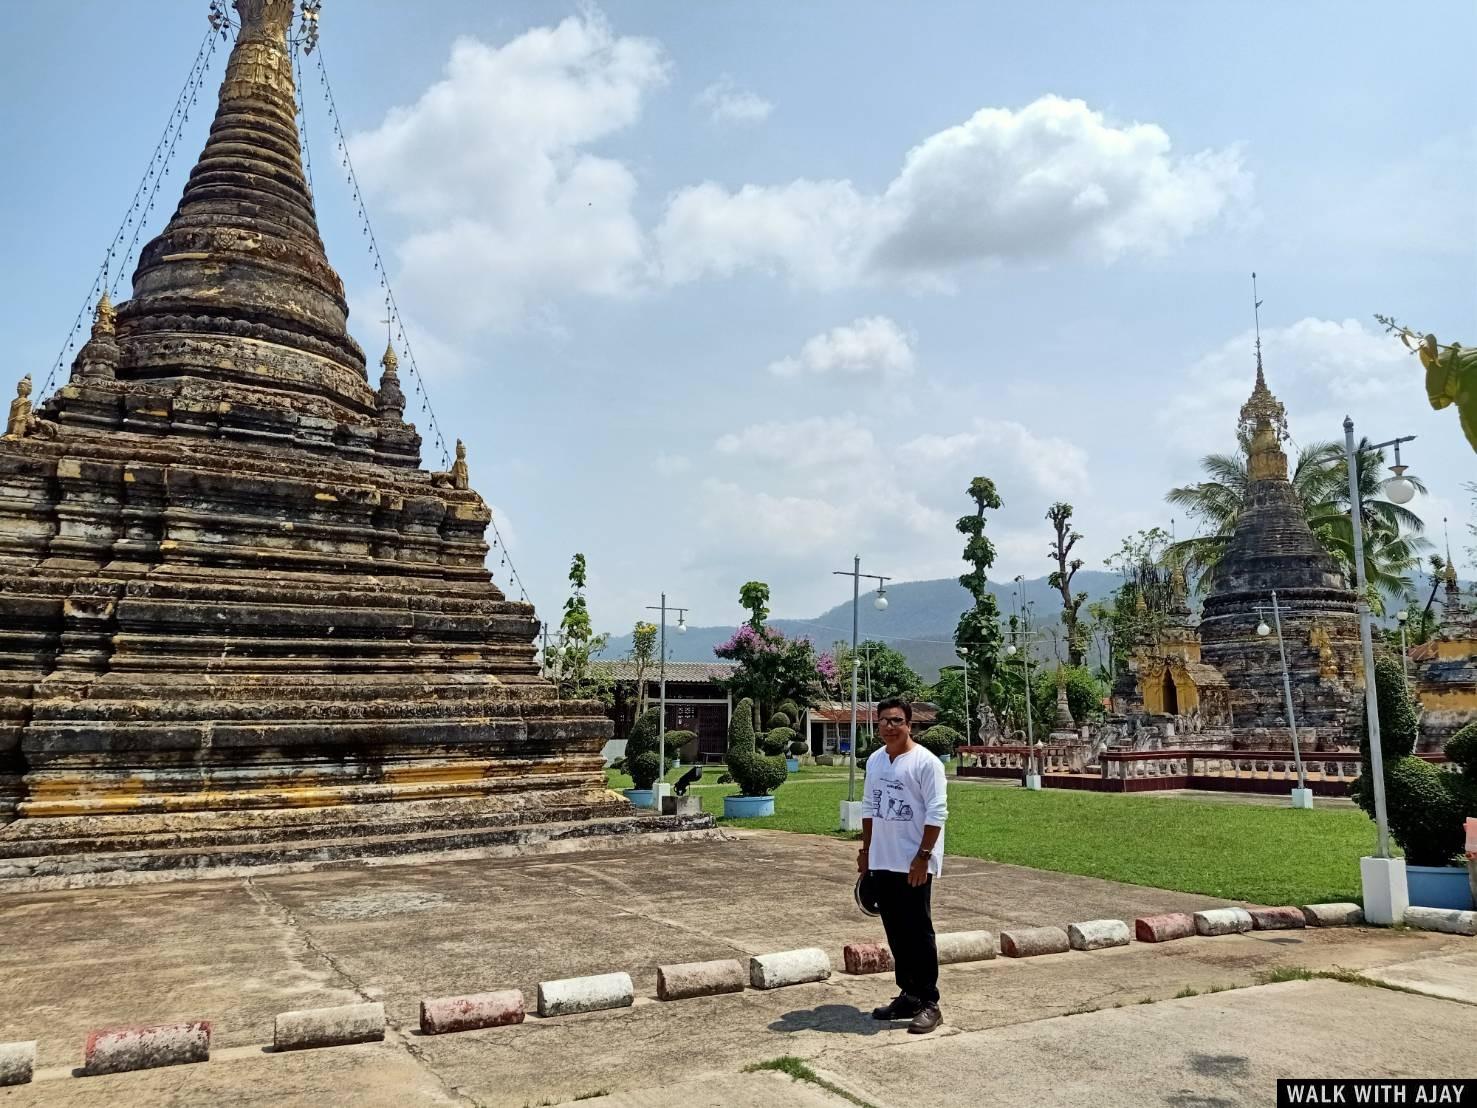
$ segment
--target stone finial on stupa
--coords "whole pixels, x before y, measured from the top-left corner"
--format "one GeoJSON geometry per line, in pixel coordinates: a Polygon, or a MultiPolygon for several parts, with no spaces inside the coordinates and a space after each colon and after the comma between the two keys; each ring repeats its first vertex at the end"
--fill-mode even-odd
{"type": "Polygon", "coordinates": [[[1256,297],[1256,274],[1252,273],[1256,338],[1255,342],[1256,380],[1251,395],[1240,411],[1238,432],[1248,454],[1248,475],[1253,480],[1286,480],[1288,475],[1287,459],[1280,443],[1288,437],[1285,408],[1271,392],[1266,383],[1263,366],[1259,324],[1259,308],[1262,301],[1256,297]]]}
{"type": "Polygon", "coordinates": [[[403,423],[405,404],[405,397],[400,387],[398,375],[398,359],[394,351],[392,343],[388,343],[385,352],[380,362],[382,372],[377,393],[377,409],[381,423],[403,423]]]}
{"type": "Polygon", "coordinates": [[[116,311],[105,289],[97,303],[90,337],[78,353],[71,368],[71,380],[111,380],[115,378],[120,354],[115,335],[116,311]]]}
{"type": "Polygon", "coordinates": [[[1075,730],[1076,723],[1072,715],[1065,680],[1059,680],[1057,686],[1053,732],[1066,732],[1075,730]]]}
{"type": "Polygon", "coordinates": [[[450,471],[453,488],[464,490],[470,488],[469,473],[466,458],[466,449],[461,439],[456,439],[455,459],[450,471]]]}

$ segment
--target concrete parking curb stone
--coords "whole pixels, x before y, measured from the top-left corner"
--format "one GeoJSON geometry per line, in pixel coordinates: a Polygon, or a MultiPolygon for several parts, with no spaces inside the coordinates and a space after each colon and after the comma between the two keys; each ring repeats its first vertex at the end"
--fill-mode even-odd
{"type": "Polygon", "coordinates": [[[1365,923],[1361,905],[1350,902],[1333,902],[1327,903],[1304,905],[1301,909],[1307,925],[1313,927],[1357,926],[1365,923]]]}
{"type": "Polygon", "coordinates": [[[1411,907],[1406,910],[1403,921],[1408,926],[1422,930],[1433,931],[1466,936],[1477,936],[1477,911],[1423,907],[1411,907]]]}
{"type": "Polygon", "coordinates": [[[825,951],[819,948],[803,948],[753,956],[750,960],[750,983],[754,989],[768,989],[825,980],[830,977],[831,969],[829,959],[825,951]]]}
{"type": "Polygon", "coordinates": [[[1260,930],[1304,929],[1307,925],[1307,921],[1302,910],[1296,907],[1285,906],[1279,907],[1246,910],[1253,921],[1253,930],[1260,930]]]}
{"type": "Polygon", "coordinates": [[[634,989],[630,976],[623,972],[542,982],[537,985],[538,1013],[542,1018],[632,1006],[634,1002],[634,989]]]}
{"type": "Polygon", "coordinates": [[[420,1029],[425,1034],[432,1035],[488,1028],[523,1023],[525,1016],[523,994],[518,988],[474,994],[422,1000],[420,1006],[420,1029]]]}
{"type": "Polygon", "coordinates": [[[736,959],[710,961],[659,966],[657,970],[657,982],[658,1000],[676,1000],[715,995],[742,992],[746,984],[745,967],[736,959]]]}
{"type": "Polygon", "coordinates": [[[1019,958],[1066,952],[1070,949],[1070,941],[1067,932],[1059,927],[1050,926],[1003,931],[1000,936],[1001,953],[1006,957],[1019,958]]]}
{"type": "Polygon", "coordinates": [[[1134,922],[1135,936],[1139,942],[1150,943],[1157,943],[1192,937],[1196,934],[1195,918],[1187,913],[1167,913],[1158,915],[1137,918],[1134,922]]]}
{"type": "Polygon", "coordinates": [[[1131,940],[1129,928],[1124,921],[1116,919],[1102,919],[1070,924],[1067,930],[1070,945],[1073,950],[1088,951],[1128,945],[1131,940]]]}
{"type": "Polygon", "coordinates": [[[939,964],[950,964],[995,959],[998,953],[998,942],[995,934],[986,930],[947,932],[935,936],[939,964]]]}
{"type": "Polygon", "coordinates": [[[274,1048],[279,1051],[306,1049],[368,1042],[383,1041],[385,1031],[385,1011],[382,1003],[374,1002],[325,1008],[291,1011],[277,1015],[274,1027],[274,1048]]]}
{"type": "Polygon", "coordinates": [[[1218,908],[1194,913],[1196,933],[1203,936],[1220,936],[1247,932],[1253,930],[1253,922],[1249,913],[1244,909],[1237,907],[1218,908]]]}
{"type": "Polygon", "coordinates": [[[843,949],[843,958],[844,972],[850,975],[860,975],[890,972],[896,967],[889,946],[881,943],[854,943],[845,945],[843,949]]]}
{"type": "Polygon", "coordinates": [[[211,1025],[207,1020],[165,1025],[135,1026],[94,1030],[88,1034],[84,1049],[83,1071],[87,1076],[116,1073],[209,1061],[211,1025]]]}
{"type": "Polygon", "coordinates": [[[0,1042],[0,1087],[12,1086],[30,1083],[33,1075],[37,1041],[0,1042]]]}

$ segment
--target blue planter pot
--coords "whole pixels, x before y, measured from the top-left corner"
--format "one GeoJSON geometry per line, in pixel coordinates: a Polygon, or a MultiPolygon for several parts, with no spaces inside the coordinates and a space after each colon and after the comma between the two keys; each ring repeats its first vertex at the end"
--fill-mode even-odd
{"type": "Polygon", "coordinates": [[[751,818],[774,815],[774,796],[750,797],[736,795],[724,797],[724,818],[751,818]]]}
{"type": "Polygon", "coordinates": [[[622,793],[635,807],[648,808],[654,808],[654,789],[625,789],[622,793]]]}
{"type": "Polygon", "coordinates": [[[796,758],[786,757],[787,772],[792,773],[796,773],[800,768],[800,759],[796,758]]]}
{"type": "Polygon", "coordinates": [[[1407,865],[1406,870],[1410,905],[1414,906],[1463,910],[1473,910],[1474,904],[1467,866],[1430,867],[1407,865]]]}

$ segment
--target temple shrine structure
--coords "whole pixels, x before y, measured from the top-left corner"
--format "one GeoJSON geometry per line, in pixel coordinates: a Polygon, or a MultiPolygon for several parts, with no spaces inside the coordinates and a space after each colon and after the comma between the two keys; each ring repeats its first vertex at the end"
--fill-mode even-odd
{"type": "Polygon", "coordinates": [[[1477,720],[1477,611],[1463,599],[1455,566],[1448,551],[1444,576],[1444,603],[1442,621],[1435,637],[1411,650],[1410,658],[1416,664],[1415,691],[1422,710],[1419,750],[1438,751],[1461,728],[1477,720]]]}
{"type": "Polygon", "coordinates": [[[469,483],[463,447],[446,473],[423,468],[419,433],[407,422],[394,349],[387,349],[372,384],[361,348],[348,333],[345,288],[326,256],[301,160],[290,49],[291,0],[234,0],[240,22],[207,141],[169,223],[141,252],[128,300],[99,300],[91,333],[62,388],[32,409],[29,378],[22,381],[0,442],[0,878],[360,857],[641,831],[701,830],[712,818],[643,816],[605,787],[601,751],[612,730],[598,702],[560,701],[535,664],[533,606],[506,598],[485,567],[490,509],[469,483]]]}
{"type": "Polygon", "coordinates": [[[1240,413],[1240,439],[1246,446],[1249,483],[1231,537],[1211,573],[1202,612],[1194,618],[1185,605],[1183,581],[1170,591],[1176,599],[1152,642],[1136,644],[1130,662],[1137,688],[1131,708],[1150,715],[1194,718],[1198,737],[1174,741],[1244,749],[1288,749],[1293,739],[1286,711],[1277,636],[1257,634],[1259,624],[1273,624],[1272,593],[1276,591],[1299,737],[1304,749],[1339,747],[1360,717],[1364,676],[1359,644],[1357,598],[1337,564],[1313,534],[1287,473],[1285,409],[1267,387],[1259,346],[1254,389],[1240,413]]]}

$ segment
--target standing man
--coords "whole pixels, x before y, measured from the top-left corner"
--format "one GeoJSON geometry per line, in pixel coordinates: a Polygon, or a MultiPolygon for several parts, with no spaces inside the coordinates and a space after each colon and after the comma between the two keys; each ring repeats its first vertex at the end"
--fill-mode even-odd
{"type": "Polygon", "coordinates": [[[911,706],[900,698],[885,699],[877,706],[879,728],[884,747],[867,758],[863,802],[862,844],[858,856],[858,871],[869,872],[895,965],[899,995],[887,1005],[872,1010],[878,1020],[910,1019],[909,1033],[929,1033],[943,1021],[939,1007],[937,948],[931,914],[931,882],[940,875],[943,850],[943,827],[947,817],[946,780],[943,765],[935,755],[911,739],[911,706]]]}

